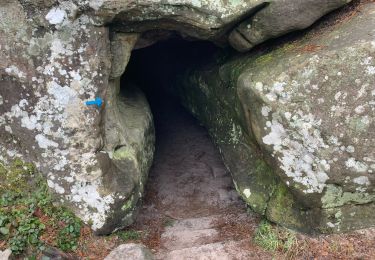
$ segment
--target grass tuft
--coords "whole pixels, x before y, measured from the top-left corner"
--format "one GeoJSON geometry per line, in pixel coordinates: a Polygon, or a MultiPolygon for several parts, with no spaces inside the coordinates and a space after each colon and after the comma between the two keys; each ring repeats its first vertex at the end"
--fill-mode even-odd
{"type": "Polygon", "coordinates": [[[284,228],[273,225],[267,220],[262,220],[259,225],[256,231],[253,239],[256,244],[269,251],[275,251],[273,252],[279,251],[285,253],[292,252],[293,248],[297,245],[297,241],[295,233],[291,231],[284,228]]]}
{"type": "Polygon", "coordinates": [[[121,231],[117,232],[117,236],[122,240],[125,242],[130,241],[138,240],[142,237],[141,236],[140,232],[133,230],[123,230],[125,231],[121,231]]]}

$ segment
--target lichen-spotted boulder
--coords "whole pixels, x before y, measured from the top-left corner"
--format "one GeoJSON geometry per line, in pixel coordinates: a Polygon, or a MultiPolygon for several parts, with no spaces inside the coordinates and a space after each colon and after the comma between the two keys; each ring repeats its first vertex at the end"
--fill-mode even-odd
{"type": "Polygon", "coordinates": [[[375,135],[374,115],[375,105],[375,4],[366,4],[360,10],[360,14],[348,21],[308,34],[303,38],[266,52],[249,54],[218,65],[208,65],[190,70],[185,76],[184,84],[180,88],[180,94],[186,106],[206,125],[221,151],[225,162],[231,172],[237,189],[250,207],[275,222],[306,232],[339,232],[375,225],[375,151],[374,147],[375,135]]]}
{"type": "MultiPolygon", "coordinates": [[[[100,1],[93,1],[97,4],[91,3],[95,10],[95,18],[97,22],[103,24],[112,23],[115,30],[126,32],[146,32],[157,29],[178,31],[182,36],[210,40],[222,45],[228,42],[236,49],[240,51],[246,51],[271,38],[275,38],[293,31],[304,29],[308,27],[325,14],[352,1],[350,0],[280,0],[264,1],[258,0],[236,1],[212,0],[187,0],[177,1],[145,0],[136,2],[132,1],[123,1],[104,0],[100,1]]],[[[158,39],[158,35],[154,34],[154,38],[158,39]]]]}
{"type": "Polygon", "coordinates": [[[271,1],[267,1],[262,8],[249,18],[239,24],[229,35],[229,41],[234,48],[240,51],[246,51],[263,42],[269,39],[275,38],[290,32],[307,28],[308,27],[325,14],[350,2],[350,0],[307,0],[303,1],[287,0],[275,0],[271,1]]]}
{"type": "Polygon", "coordinates": [[[57,196],[60,202],[69,207],[98,233],[108,233],[118,228],[128,225],[132,222],[137,204],[143,193],[143,189],[152,160],[154,147],[154,133],[151,113],[144,95],[134,87],[127,89],[120,95],[120,77],[125,68],[130,53],[137,38],[135,34],[113,37],[111,45],[108,27],[95,27],[90,16],[83,14],[77,15],[81,8],[68,0],[57,7],[49,6],[37,8],[31,4],[22,4],[18,1],[8,1],[0,3],[0,161],[9,162],[16,158],[35,163],[38,168],[47,178],[49,187],[57,196]],[[100,97],[105,104],[88,106],[86,102],[100,97]]]}

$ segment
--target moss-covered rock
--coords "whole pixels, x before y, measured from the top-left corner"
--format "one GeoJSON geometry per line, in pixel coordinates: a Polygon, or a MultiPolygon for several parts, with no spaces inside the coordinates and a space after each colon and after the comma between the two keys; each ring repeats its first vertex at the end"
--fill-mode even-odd
{"type": "Polygon", "coordinates": [[[373,143],[375,139],[374,126],[374,90],[370,87],[375,84],[374,6],[370,4],[362,8],[362,13],[343,23],[335,26],[334,30],[320,28],[319,35],[312,33],[290,44],[285,44],[272,50],[254,53],[232,59],[220,59],[220,65],[215,62],[189,69],[182,86],[176,84],[184,103],[203,123],[209,130],[219,148],[232,175],[236,188],[248,205],[274,222],[307,232],[339,232],[374,225],[375,184],[374,180],[375,162],[373,143]],[[311,46],[324,46],[312,50],[311,46]]]}

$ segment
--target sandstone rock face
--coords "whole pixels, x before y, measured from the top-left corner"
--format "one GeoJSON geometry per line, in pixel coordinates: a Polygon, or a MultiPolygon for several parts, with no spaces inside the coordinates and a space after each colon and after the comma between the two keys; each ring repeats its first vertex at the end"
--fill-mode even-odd
{"type": "MultiPolygon", "coordinates": [[[[0,2],[0,161],[7,162],[19,157],[26,161],[34,162],[41,172],[47,177],[49,186],[61,203],[68,206],[99,234],[108,233],[131,223],[135,215],[136,206],[140,199],[152,160],[154,147],[154,133],[151,113],[143,94],[134,86],[126,86],[120,95],[120,77],[125,69],[132,49],[137,46],[145,46],[154,40],[144,36],[160,29],[157,37],[168,37],[168,30],[175,30],[184,36],[211,40],[219,44],[225,44],[231,31],[230,43],[239,50],[245,50],[271,37],[275,37],[292,30],[304,28],[327,12],[342,5],[348,1],[300,1],[295,5],[290,1],[275,1],[270,4],[266,1],[225,1],[203,0],[166,1],[60,0],[19,1],[15,0],[6,0],[0,2]],[[311,12],[305,18],[283,23],[272,18],[280,11],[291,17],[303,10],[303,2],[311,12]],[[105,101],[102,106],[87,106],[85,102],[99,97],[105,101]],[[254,23],[254,30],[246,30],[249,22],[254,23]],[[251,44],[243,44],[244,38],[251,39],[251,44]],[[243,33],[245,38],[238,37],[238,32],[243,33]]],[[[257,179],[270,180],[269,188],[254,188],[244,194],[254,194],[257,189],[264,206],[273,192],[274,174],[264,177],[261,170],[268,165],[261,163],[257,179]]],[[[247,152],[248,146],[233,146],[229,145],[225,157],[246,161],[255,156],[247,152]]],[[[219,131],[231,133],[231,138],[238,141],[238,124],[233,122],[229,128],[223,126],[219,131]]],[[[233,178],[248,178],[245,167],[234,165],[233,178]]],[[[228,92],[232,97],[224,102],[236,104],[236,113],[242,109],[235,92],[228,92]]],[[[347,164],[360,166],[354,156],[347,164]]],[[[337,184],[337,189],[345,196],[346,190],[337,184]]],[[[226,114],[231,123],[233,107],[226,114]]],[[[367,184],[366,175],[356,181],[367,184]]],[[[273,147],[271,142],[264,150],[269,150],[273,147]]],[[[214,107],[210,113],[216,113],[214,107]]],[[[369,188],[371,184],[362,186],[369,188]]]]}
{"type": "Polygon", "coordinates": [[[352,0],[274,0],[270,1],[252,0],[243,1],[205,0],[173,0],[163,1],[159,0],[129,1],[100,0],[90,4],[95,10],[96,23],[104,24],[113,23],[116,30],[126,32],[145,32],[156,29],[165,30],[175,30],[185,36],[210,40],[222,44],[226,42],[229,33],[229,43],[236,49],[240,51],[247,51],[256,45],[265,41],[293,31],[306,28],[325,14],[351,1],[352,0]]]}
{"type": "Polygon", "coordinates": [[[307,28],[323,15],[349,2],[348,0],[309,0],[303,1],[278,0],[274,1],[269,1],[267,5],[248,19],[237,26],[231,33],[229,37],[229,41],[234,48],[240,51],[246,51],[258,44],[263,42],[268,39],[277,37],[296,30],[307,28]]]}
{"type": "Polygon", "coordinates": [[[197,69],[186,76],[184,85],[180,91],[186,105],[208,128],[221,150],[226,164],[230,170],[237,188],[246,202],[256,211],[267,216],[271,220],[289,227],[309,232],[338,232],[375,225],[375,158],[374,149],[375,133],[374,129],[375,93],[375,5],[368,4],[360,10],[364,13],[335,27],[334,31],[324,30],[319,32],[320,36],[310,35],[291,44],[286,44],[272,51],[256,55],[252,54],[219,65],[211,65],[197,69]]]}
{"type": "Polygon", "coordinates": [[[143,187],[151,163],[154,146],[153,122],[149,107],[143,95],[139,90],[127,91],[120,98],[119,91],[119,80],[136,39],[135,35],[113,37],[113,42],[111,46],[108,28],[94,26],[91,18],[83,14],[77,17],[78,7],[71,2],[64,2],[58,7],[37,10],[27,5],[22,5],[17,1],[9,1],[0,4],[0,44],[1,48],[0,65],[0,137],[0,160],[6,162],[18,157],[35,163],[48,180],[48,185],[58,196],[60,201],[73,209],[78,216],[88,223],[99,233],[107,233],[132,222],[135,206],[143,192],[143,187]],[[104,106],[86,106],[84,102],[100,97],[105,101],[104,106]]]}

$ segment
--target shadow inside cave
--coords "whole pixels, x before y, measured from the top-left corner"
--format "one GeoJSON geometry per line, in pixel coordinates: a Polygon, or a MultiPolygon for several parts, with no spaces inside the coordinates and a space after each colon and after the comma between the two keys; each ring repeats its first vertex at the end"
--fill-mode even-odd
{"type": "MultiPolygon", "coordinates": [[[[223,163],[219,152],[211,140],[207,131],[181,104],[178,94],[173,86],[178,83],[179,76],[190,68],[205,64],[214,58],[216,52],[220,51],[218,47],[208,42],[190,42],[179,39],[175,39],[158,43],[150,47],[133,51],[129,63],[121,81],[122,88],[126,88],[130,84],[140,87],[146,95],[149,102],[154,119],[156,134],[156,148],[153,165],[150,172],[142,205],[134,226],[139,230],[150,230],[150,225],[154,233],[163,229],[164,221],[207,217],[215,215],[236,213],[237,215],[246,214],[246,206],[239,197],[235,189],[230,175],[223,163]]],[[[146,239],[145,243],[153,247],[152,243],[146,239]]]]}

